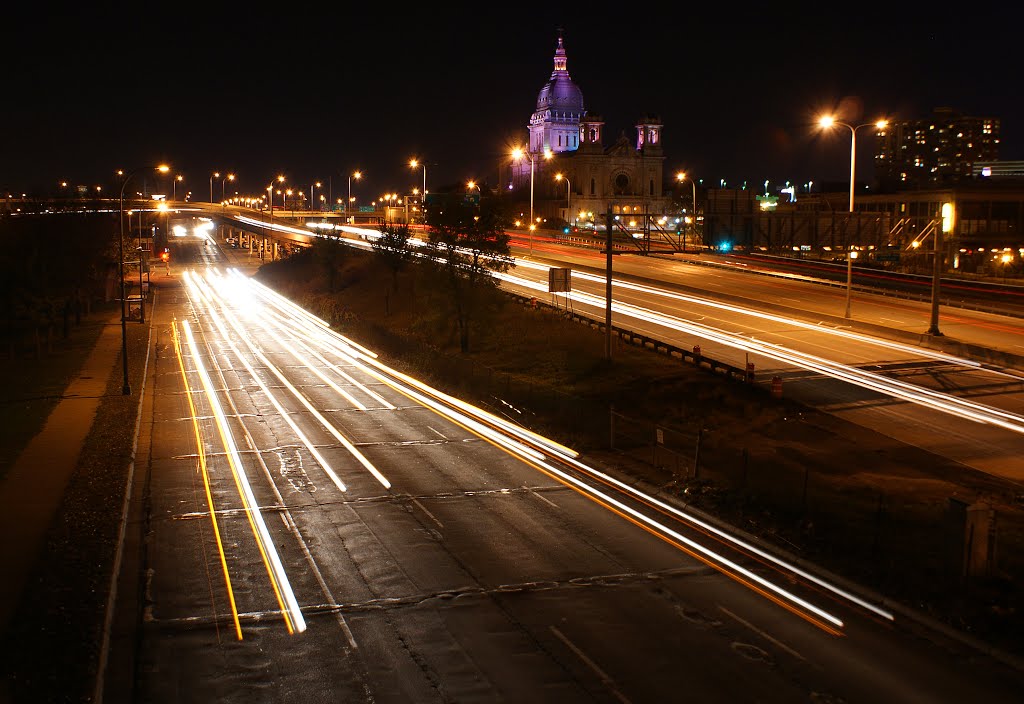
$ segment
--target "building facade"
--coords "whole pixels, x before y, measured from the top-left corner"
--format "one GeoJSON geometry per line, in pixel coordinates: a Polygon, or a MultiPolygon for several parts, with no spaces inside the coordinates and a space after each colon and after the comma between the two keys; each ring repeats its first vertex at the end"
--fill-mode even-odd
{"type": "Polygon", "coordinates": [[[635,136],[632,140],[624,133],[605,146],[605,124],[600,115],[588,113],[582,92],[569,75],[563,37],[559,34],[552,73],[539,92],[535,109],[528,123],[529,144],[525,154],[512,164],[510,187],[517,195],[528,197],[532,188],[534,219],[586,227],[602,220],[609,210],[629,223],[672,214],[671,195],[664,191],[663,171],[665,158],[662,146],[662,122],[656,115],[644,115],[634,124],[635,136]]]}
{"type": "Polygon", "coordinates": [[[1000,122],[997,118],[964,116],[949,108],[937,108],[930,118],[889,122],[887,127],[876,131],[877,145],[875,159],[876,175],[883,190],[904,190],[950,186],[971,178],[975,163],[998,161],[1000,138],[1000,122]]]}
{"type": "Polygon", "coordinates": [[[846,193],[829,193],[806,195],[768,207],[761,195],[745,190],[709,189],[705,207],[705,242],[715,250],[736,249],[770,254],[822,258],[844,257],[846,252],[856,248],[866,262],[897,268],[918,261],[921,252],[930,251],[936,229],[942,226],[946,212],[948,229],[942,239],[946,265],[950,270],[981,274],[1019,275],[1024,267],[1024,192],[1023,184],[974,181],[949,187],[858,196],[853,214],[848,211],[846,193]]]}

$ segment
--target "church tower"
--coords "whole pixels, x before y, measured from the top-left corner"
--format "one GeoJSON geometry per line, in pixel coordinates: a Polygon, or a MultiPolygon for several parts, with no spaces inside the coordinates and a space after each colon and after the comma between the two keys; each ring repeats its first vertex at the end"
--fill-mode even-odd
{"type": "Polygon", "coordinates": [[[605,123],[599,115],[588,115],[580,120],[579,149],[582,152],[602,153],[603,149],[603,128],[605,123]]]}
{"type": "Polygon", "coordinates": [[[660,119],[655,116],[650,115],[643,117],[636,125],[637,135],[636,150],[648,156],[662,156],[663,152],[661,144],[661,134],[662,124],[660,119]]]}

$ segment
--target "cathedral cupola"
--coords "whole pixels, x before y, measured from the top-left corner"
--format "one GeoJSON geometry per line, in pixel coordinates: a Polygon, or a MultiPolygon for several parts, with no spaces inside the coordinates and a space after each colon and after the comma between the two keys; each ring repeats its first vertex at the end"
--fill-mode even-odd
{"type": "Polygon", "coordinates": [[[548,81],[538,93],[536,108],[529,122],[530,138],[530,154],[541,154],[548,150],[555,153],[576,150],[579,146],[579,121],[586,114],[581,90],[573,81],[567,69],[567,58],[562,35],[560,30],[554,58],[554,68],[548,81]]]}

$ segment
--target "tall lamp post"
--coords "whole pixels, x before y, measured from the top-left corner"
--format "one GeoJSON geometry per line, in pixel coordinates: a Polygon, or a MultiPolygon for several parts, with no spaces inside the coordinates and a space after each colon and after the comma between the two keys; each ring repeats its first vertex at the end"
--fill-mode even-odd
{"type": "Polygon", "coordinates": [[[422,165],[423,181],[423,187],[422,191],[424,198],[427,192],[426,183],[426,162],[421,162],[415,158],[414,158],[409,161],[410,168],[415,168],[422,165]]]}
{"type": "MultiPolygon", "coordinates": [[[[697,210],[696,205],[695,181],[692,177],[688,179],[686,172],[678,172],[676,176],[677,181],[681,183],[687,180],[691,181],[692,197],[692,210],[691,214],[692,238],[695,245],[696,245],[696,214],[697,210]]],[[[685,252],[685,238],[684,240],[684,254],[685,252]]]]}
{"type": "Polygon", "coordinates": [[[225,199],[225,182],[229,180],[234,181],[236,177],[232,174],[228,173],[222,180],[222,203],[225,199]]]}
{"type": "Polygon", "coordinates": [[[314,188],[321,188],[321,182],[316,182],[310,186],[310,194],[309,209],[313,211],[314,199],[314,188]]]}
{"type": "Polygon", "coordinates": [[[220,178],[221,176],[219,172],[214,172],[210,177],[209,181],[210,189],[210,193],[209,202],[213,204],[213,182],[214,178],[220,178]]]}
{"type": "Polygon", "coordinates": [[[176,187],[177,183],[183,181],[183,176],[179,174],[180,175],[176,175],[172,181],[172,201],[176,201],[176,187]]]}
{"type": "MultiPolygon", "coordinates": [[[[819,125],[823,128],[828,129],[836,125],[840,125],[849,129],[851,133],[849,208],[852,223],[852,215],[854,211],[855,178],[856,160],[856,131],[865,127],[874,127],[878,129],[884,129],[888,124],[887,120],[881,119],[871,123],[867,123],[856,126],[837,120],[831,114],[819,118],[819,125]]],[[[851,318],[852,269],[852,261],[856,257],[849,242],[847,245],[847,285],[845,318],[851,318]]]]}
{"type": "MultiPolygon", "coordinates": [[[[131,391],[128,374],[127,333],[126,320],[126,296],[124,272],[124,251],[123,247],[125,235],[124,226],[124,195],[127,184],[135,174],[151,167],[138,167],[126,173],[121,187],[119,201],[119,266],[121,313],[122,350],[123,374],[123,382],[122,391],[123,395],[130,395],[131,391]]],[[[161,165],[155,168],[162,173],[166,173],[171,169],[165,165],[161,165]]]]}
{"type": "Polygon", "coordinates": [[[267,190],[269,194],[270,230],[273,231],[273,207],[274,185],[275,181],[283,183],[285,179],[284,175],[280,175],[268,185],[267,190]]]}
{"type": "Polygon", "coordinates": [[[351,188],[352,180],[354,177],[357,181],[362,178],[362,172],[357,170],[348,176],[348,199],[345,205],[345,213],[347,214],[352,202],[352,195],[351,188]]]}
{"type": "Polygon", "coordinates": [[[570,226],[572,225],[571,219],[572,215],[571,210],[571,183],[569,178],[560,173],[555,175],[555,180],[561,182],[559,181],[565,180],[567,185],[567,221],[570,226]]]}
{"type": "MultiPolygon", "coordinates": [[[[535,228],[534,213],[534,189],[535,161],[532,153],[525,151],[521,148],[515,148],[512,152],[512,157],[514,161],[518,161],[525,157],[529,159],[530,163],[530,222],[529,226],[530,238],[530,250],[532,253],[533,245],[533,232],[535,228]]],[[[544,159],[551,159],[553,155],[550,150],[545,149],[544,154],[544,159]]]]}
{"type": "Polygon", "coordinates": [[[954,208],[952,203],[947,202],[942,204],[940,212],[941,216],[941,225],[935,229],[933,234],[934,240],[934,247],[932,292],[930,324],[927,334],[934,336],[944,336],[939,327],[939,310],[940,282],[942,267],[943,245],[943,235],[950,233],[953,227],[954,208]]]}
{"type": "Polygon", "coordinates": [[[482,197],[482,190],[480,185],[473,180],[467,181],[467,189],[476,189],[478,195],[477,206],[478,212],[480,212],[481,203],[482,197]]]}

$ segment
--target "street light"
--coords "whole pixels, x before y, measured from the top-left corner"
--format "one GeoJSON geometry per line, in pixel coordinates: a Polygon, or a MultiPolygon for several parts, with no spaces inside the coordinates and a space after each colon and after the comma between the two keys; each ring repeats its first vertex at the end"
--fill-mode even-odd
{"type": "Polygon", "coordinates": [[[558,181],[565,180],[567,185],[567,222],[571,227],[571,183],[569,178],[560,173],[555,175],[555,180],[558,181]]]}
{"type": "Polygon", "coordinates": [[[221,176],[219,172],[214,172],[210,177],[209,181],[210,189],[210,195],[209,202],[213,204],[213,182],[214,178],[220,178],[221,176]]]}
{"type": "Polygon", "coordinates": [[[236,176],[233,174],[227,174],[222,180],[222,203],[225,199],[225,181],[229,180],[234,181],[236,176]]]}
{"type": "Polygon", "coordinates": [[[933,231],[934,243],[932,294],[930,324],[927,334],[935,336],[944,336],[939,327],[939,311],[940,281],[942,266],[943,244],[943,235],[951,233],[953,228],[954,208],[953,203],[947,202],[942,204],[940,210],[941,224],[933,231]]]}
{"type": "Polygon", "coordinates": [[[482,199],[482,191],[480,185],[475,182],[475,180],[471,180],[467,182],[467,190],[476,189],[478,194],[477,207],[479,210],[480,206],[480,202],[482,199]]]}
{"type": "MultiPolygon", "coordinates": [[[[693,203],[693,209],[691,215],[691,222],[693,229],[692,233],[695,246],[696,246],[696,201],[695,182],[691,177],[689,179],[691,183],[693,203]]],[[[681,183],[687,180],[687,174],[684,172],[678,172],[676,176],[677,181],[681,183]]],[[[685,252],[685,238],[684,240],[684,254],[685,252]]]]}
{"type": "MultiPolygon", "coordinates": [[[[837,120],[831,114],[819,118],[819,124],[822,128],[829,129],[835,125],[839,125],[848,128],[851,133],[849,208],[851,216],[851,223],[854,209],[856,150],[856,130],[866,127],[874,127],[878,129],[884,129],[888,124],[887,120],[881,119],[871,123],[867,123],[856,126],[837,120]]],[[[852,260],[856,257],[848,242],[847,245],[847,289],[845,318],[851,318],[850,308],[852,285],[852,260]]]]}
{"type": "Polygon", "coordinates": [[[422,165],[423,173],[423,187],[422,191],[424,198],[427,192],[426,183],[426,162],[419,162],[415,157],[409,161],[410,168],[415,168],[422,165]]]}
{"type": "Polygon", "coordinates": [[[345,212],[347,215],[349,206],[352,202],[351,188],[352,178],[358,180],[362,178],[362,174],[361,171],[356,171],[348,176],[348,200],[345,205],[345,212]]]}
{"type": "MultiPolygon", "coordinates": [[[[136,173],[151,167],[139,167],[130,171],[125,175],[120,192],[119,203],[119,228],[120,232],[119,243],[119,267],[121,310],[122,349],[123,373],[123,381],[122,394],[130,395],[131,391],[128,374],[127,336],[126,319],[126,298],[124,274],[124,254],[123,247],[125,234],[124,229],[124,192],[129,181],[136,173]]],[[[171,169],[165,165],[161,165],[155,168],[162,173],[166,173],[171,169]]]]}
{"type": "MultiPolygon", "coordinates": [[[[529,159],[531,168],[530,173],[530,223],[529,227],[530,235],[530,249],[532,252],[533,246],[533,236],[532,234],[535,229],[534,212],[534,184],[535,162],[533,154],[518,147],[512,150],[512,157],[514,161],[518,161],[525,157],[529,159]]],[[[553,155],[549,149],[544,149],[544,159],[551,159],[553,155]]]]}
{"type": "Polygon", "coordinates": [[[176,175],[172,182],[172,201],[176,201],[176,186],[177,182],[183,181],[183,175],[176,175]]]}
{"type": "MultiPolygon", "coordinates": [[[[274,181],[271,181],[266,190],[269,192],[270,228],[271,232],[273,229],[273,205],[274,185],[274,181]]],[[[278,182],[283,183],[285,179],[284,175],[280,175],[274,180],[278,182]]],[[[251,254],[251,247],[250,252],[251,254]]]]}
{"type": "Polygon", "coordinates": [[[314,188],[321,188],[321,182],[317,182],[310,186],[310,200],[309,207],[311,211],[313,209],[314,197],[314,188]]]}

